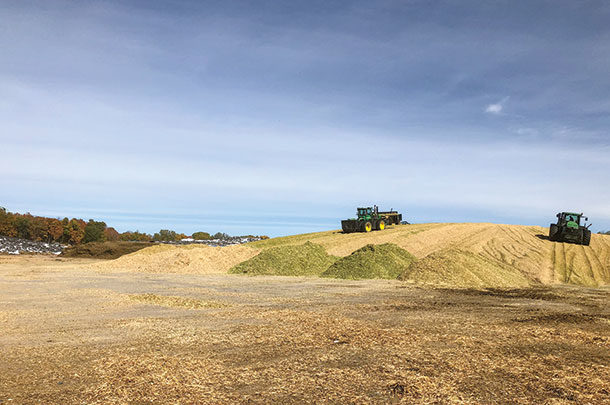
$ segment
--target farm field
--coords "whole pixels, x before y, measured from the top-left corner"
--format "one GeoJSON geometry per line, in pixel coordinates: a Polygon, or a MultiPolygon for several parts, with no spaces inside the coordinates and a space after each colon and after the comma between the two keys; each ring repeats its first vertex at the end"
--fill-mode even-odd
{"type": "MultiPolygon", "coordinates": [[[[112,261],[42,256],[0,257],[0,403],[298,403],[602,403],[610,401],[610,289],[607,284],[607,239],[594,235],[591,247],[552,243],[539,236],[543,228],[498,226],[490,224],[428,224],[400,227],[370,234],[345,235],[334,232],[279,238],[235,247],[150,247],[112,261]],[[247,276],[226,273],[233,267],[255,257],[260,251],[283,246],[297,246],[310,241],[339,259],[368,244],[394,243],[417,257],[417,274],[428,274],[426,280],[347,280],[321,277],[247,276]],[[462,286],[475,280],[465,272],[456,280],[432,269],[459,262],[459,268],[475,268],[483,261],[490,272],[517,271],[531,284],[527,286],[462,286]],[[602,263],[588,268],[581,264],[585,257],[602,263]],[[429,278],[436,274],[442,282],[429,278]]],[[[483,278],[486,283],[513,278],[483,278]]]]}

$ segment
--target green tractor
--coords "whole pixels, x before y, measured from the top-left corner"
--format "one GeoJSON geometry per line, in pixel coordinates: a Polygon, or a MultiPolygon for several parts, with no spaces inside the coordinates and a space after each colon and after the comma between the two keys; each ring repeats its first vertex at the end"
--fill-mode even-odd
{"type": "Polygon", "coordinates": [[[387,225],[400,224],[402,220],[402,214],[392,210],[383,212],[379,211],[376,205],[372,207],[357,208],[357,218],[352,218],[341,221],[342,229],[344,233],[363,232],[369,232],[375,230],[383,230],[387,225]]]}
{"type": "Polygon", "coordinates": [[[556,224],[551,224],[549,231],[549,241],[570,242],[588,246],[590,244],[591,236],[591,231],[588,229],[592,224],[586,225],[580,225],[581,218],[588,222],[588,218],[583,216],[583,213],[579,213],[561,212],[556,215],[558,219],[556,224]]]}

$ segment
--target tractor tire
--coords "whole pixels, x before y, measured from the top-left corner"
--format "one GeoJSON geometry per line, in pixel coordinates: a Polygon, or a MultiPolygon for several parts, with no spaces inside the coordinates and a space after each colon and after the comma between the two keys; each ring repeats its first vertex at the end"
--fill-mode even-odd
{"type": "Polygon", "coordinates": [[[549,240],[552,241],[557,241],[558,237],[559,229],[557,225],[558,224],[550,224],[549,235],[549,240]]]}
{"type": "Polygon", "coordinates": [[[377,225],[377,229],[382,230],[386,229],[385,228],[385,222],[384,220],[380,220],[377,225]]]}
{"type": "Polygon", "coordinates": [[[369,233],[367,232],[371,232],[373,229],[373,223],[372,225],[371,221],[367,221],[363,223],[363,231],[369,233]]]}
{"type": "Polygon", "coordinates": [[[590,245],[591,237],[591,231],[587,229],[585,229],[583,233],[582,244],[583,245],[588,246],[590,245]]]}

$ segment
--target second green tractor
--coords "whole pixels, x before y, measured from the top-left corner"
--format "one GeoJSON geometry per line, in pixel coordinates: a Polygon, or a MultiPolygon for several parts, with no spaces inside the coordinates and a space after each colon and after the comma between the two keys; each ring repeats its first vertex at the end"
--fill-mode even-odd
{"type": "Polygon", "coordinates": [[[376,205],[372,207],[365,207],[357,208],[357,218],[352,218],[341,221],[342,229],[344,233],[363,232],[370,232],[374,230],[383,230],[387,225],[400,224],[402,220],[402,214],[392,210],[388,211],[380,212],[376,205]]]}
{"type": "Polygon", "coordinates": [[[589,246],[591,239],[591,232],[588,228],[592,225],[581,225],[581,219],[588,220],[582,213],[561,212],[556,215],[558,219],[556,224],[550,224],[549,233],[549,241],[568,242],[589,246]]]}

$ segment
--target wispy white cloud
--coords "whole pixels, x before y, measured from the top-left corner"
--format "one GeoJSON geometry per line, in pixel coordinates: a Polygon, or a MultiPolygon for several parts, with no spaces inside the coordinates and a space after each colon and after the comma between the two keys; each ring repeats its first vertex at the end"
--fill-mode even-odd
{"type": "Polygon", "coordinates": [[[490,104],[485,108],[485,112],[487,113],[494,114],[498,115],[501,114],[504,108],[505,103],[508,101],[509,97],[506,97],[499,101],[500,102],[490,104]]]}
{"type": "Polygon", "coordinates": [[[494,114],[498,114],[502,111],[503,107],[503,105],[501,104],[491,104],[486,107],[485,112],[494,114]]]}

